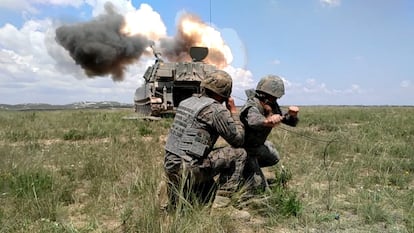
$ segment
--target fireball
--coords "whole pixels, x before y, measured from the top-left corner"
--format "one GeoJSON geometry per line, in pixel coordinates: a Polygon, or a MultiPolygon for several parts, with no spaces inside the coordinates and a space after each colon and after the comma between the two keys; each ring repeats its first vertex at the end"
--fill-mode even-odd
{"type": "MultiPolygon", "coordinates": [[[[220,32],[208,25],[203,22],[194,16],[190,15],[184,15],[180,21],[179,28],[185,36],[190,38],[195,42],[194,46],[199,46],[208,47],[211,54],[212,53],[217,52],[223,55],[225,60],[225,66],[231,63],[233,58],[230,48],[226,44],[223,39],[220,32]]],[[[215,63],[214,59],[207,57],[208,61],[210,58],[210,62],[215,63]]]]}

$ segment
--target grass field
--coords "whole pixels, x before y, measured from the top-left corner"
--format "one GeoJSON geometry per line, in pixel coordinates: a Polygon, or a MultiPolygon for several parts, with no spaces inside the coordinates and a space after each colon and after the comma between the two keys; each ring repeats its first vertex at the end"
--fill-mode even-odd
{"type": "Polygon", "coordinates": [[[414,107],[301,107],[299,127],[282,126],[274,129],[269,138],[277,147],[282,158],[278,165],[269,169],[283,185],[276,185],[270,193],[263,194],[267,198],[245,208],[252,215],[249,220],[234,219],[226,210],[213,212],[201,206],[187,206],[180,212],[167,214],[160,210],[157,198],[157,189],[162,177],[163,147],[172,119],[163,119],[159,121],[125,120],[121,118],[133,114],[132,109],[104,110],[20,111],[0,111],[0,232],[83,232],[167,232],[171,233],[194,232],[407,232],[414,233],[414,107]]]}

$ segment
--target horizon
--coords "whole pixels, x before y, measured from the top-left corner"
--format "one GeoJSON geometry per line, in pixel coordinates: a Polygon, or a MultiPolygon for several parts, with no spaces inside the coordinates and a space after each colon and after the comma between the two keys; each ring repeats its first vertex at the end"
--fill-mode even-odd
{"type": "MultiPolygon", "coordinates": [[[[39,102],[39,103],[34,102],[24,103],[10,104],[4,103],[0,103],[0,105],[8,105],[12,106],[21,105],[43,105],[58,106],[71,105],[85,103],[116,103],[122,105],[129,105],[134,106],[134,103],[129,103],[114,101],[81,101],[77,102],[68,103],[60,104],[43,103],[39,102]]],[[[337,105],[333,104],[325,105],[320,104],[322,105],[296,105],[294,106],[303,107],[331,107],[329,106],[336,107],[387,107],[414,107],[414,105],[387,105],[389,104],[381,105],[357,105],[359,104],[353,105],[347,105],[343,104],[337,105]]],[[[281,107],[287,107],[291,105],[286,105],[280,104],[281,107]]],[[[241,107],[244,105],[236,105],[236,107],[241,107]]]]}

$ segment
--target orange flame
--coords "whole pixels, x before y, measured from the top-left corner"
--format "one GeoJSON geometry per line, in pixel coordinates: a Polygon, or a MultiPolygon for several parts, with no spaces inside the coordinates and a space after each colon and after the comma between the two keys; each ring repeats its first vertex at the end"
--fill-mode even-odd
{"type": "Polygon", "coordinates": [[[180,31],[181,30],[185,37],[189,37],[194,42],[193,46],[203,46],[209,48],[209,56],[205,59],[206,62],[215,64],[221,67],[226,66],[232,62],[233,58],[230,48],[226,44],[223,39],[220,32],[208,25],[203,22],[194,15],[186,14],[181,19],[178,26],[180,31]],[[218,57],[224,57],[224,61],[218,61],[218,57]]]}
{"type": "MultiPolygon", "coordinates": [[[[223,68],[232,62],[233,58],[230,48],[226,44],[219,31],[203,22],[197,17],[197,16],[186,13],[181,16],[177,26],[177,34],[172,40],[181,41],[179,45],[185,44],[186,46],[174,49],[175,51],[184,50],[175,54],[180,57],[170,58],[175,61],[179,61],[185,58],[190,58],[187,55],[183,57],[182,54],[186,54],[190,51],[183,51],[188,49],[192,46],[201,46],[209,48],[209,53],[204,62],[218,66],[219,68],[223,68]]],[[[150,8],[148,9],[141,9],[141,11],[131,12],[127,13],[124,17],[125,22],[120,31],[123,35],[130,36],[134,36],[139,35],[144,36],[153,41],[157,42],[166,38],[166,29],[161,20],[160,16],[150,8]]],[[[146,51],[150,51],[149,47],[146,51]]]]}

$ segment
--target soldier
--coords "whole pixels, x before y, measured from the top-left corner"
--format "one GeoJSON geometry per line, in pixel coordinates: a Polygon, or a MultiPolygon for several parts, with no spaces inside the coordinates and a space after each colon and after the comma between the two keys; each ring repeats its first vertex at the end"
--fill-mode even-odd
{"type": "Polygon", "coordinates": [[[281,98],[285,93],[283,80],[279,77],[274,75],[269,75],[262,78],[257,85],[256,90],[247,90],[248,99],[246,103],[240,111],[241,120],[245,127],[245,142],[244,146],[248,155],[244,171],[244,177],[247,181],[249,191],[262,190],[268,187],[266,180],[261,169],[263,167],[273,166],[278,163],[280,159],[279,154],[273,144],[267,138],[273,128],[279,124],[282,123],[292,126],[296,126],[298,122],[298,115],[299,108],[295,106],[290,106],[287,113],[283,114],[276,100],[281,98]]]}
{"type": "Polygon", "coordinates": [[[244,128],[240,120],[237,108],[234,103],[234,99],[230,97],[232,86],[232,80],[229,74],[220,70],[207,74],[206,78],[201,82],[202,94],[193,96],[182,101],[177,108],[176,115],[168,136],[165,148],[166,152],[164,164],[164,168],[168,184],[167,188],[169,197],[170,207],[175,208],[179,197],[183,197],[191,202],[195,200],[205,204],[213,200],[217,189],[214,177],[220,173],[219,188],[235,191],[240,181],[247,155],[244,149],[234,147],[241,147],[244,142],[244,128]],[[228,146],[217,149],[213,149],[219,135],[233,147],[228,146]],[[225,101],[226,106],[222,105],[225,101]]]}

